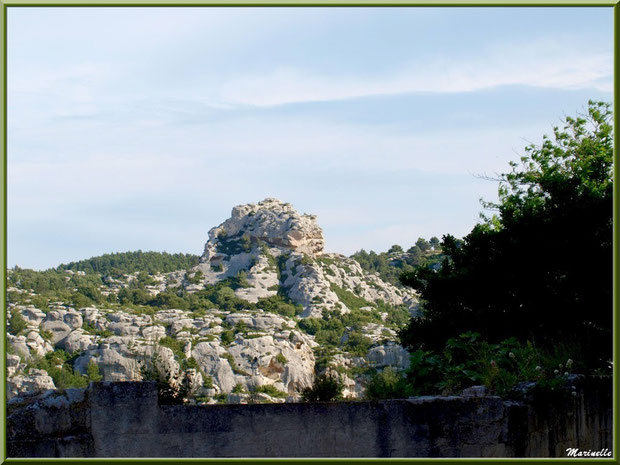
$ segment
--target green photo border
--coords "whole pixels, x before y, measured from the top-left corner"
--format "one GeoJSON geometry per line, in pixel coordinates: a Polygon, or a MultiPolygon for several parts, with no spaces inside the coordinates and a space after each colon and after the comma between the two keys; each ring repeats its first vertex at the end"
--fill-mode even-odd
{"type": "Polygon", "coordinates": [[[195,7],[349,7],[605,7],[614,9],[614,137],[614,163],[613,270],[614,279],[613,300],[613,343],[614,365],[619,360],[618,334],[620,330],[618,314],[620,298],[618,291],[619,272],[618,255],[618,245],[620,238],[617,222],[618,217],[620,190],[618,183],[618,114],[616,100],[620,92],[620,80],[617,72],[619,64],[617,46],[620,40],[618,29],[620,25],[620,0],[594,0],[589,2],[582,0],[480,0],[476,1],[460,0],[421,1],[411,0],[387,0],[383,2],[375,0],[183,0],[176,1],[167,0],[0,0],[1,74],[0,121],[2,126],[1,139],[2,160],[0,178],[0,198],[2,226],[0,230],[2,246],[2,264],[0,284],[3,298],[3,315],[0,319],[2,327],[0,366],[4,374],[0,391],[0,401],[3,406],[0,427],[2,445],[0,463],[104,463],[125,464],[148,463],[152,464],[219,463],[245,463],[249,462],[266,463],[289,462],[298,464],[323,463],[371,463],[376,462],[405,463],[439,463],[443,464],[472,463],[504,463],[517,462],[540,463],[557,462],[618,463],[617,447],[619,434],[618,427],[618,371],[614,366],[613,383],[613,458],[496,458],[486,459],[426,458],[388,459],[370,458],[317,459],[305,458],[234,459],[208,458],[185,459],[179,458],[156,459],[106,458],[17,458],[7,459],[6,451],[6,287],[7,255],[7,34],[7,10],[11,8],[28,7],[195,7]]]}

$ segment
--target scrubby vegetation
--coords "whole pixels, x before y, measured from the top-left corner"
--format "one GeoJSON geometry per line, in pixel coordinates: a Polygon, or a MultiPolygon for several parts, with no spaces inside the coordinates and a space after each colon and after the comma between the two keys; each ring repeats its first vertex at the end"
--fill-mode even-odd
{"type": "Polygon", "coordinates": [[[406,251],[399,245],[394,245],[386,252],[377,253],[373,251],[367,252],[363,249],[351,255],[361,266],[364,271],[371,273],[376,273],[385,281],[395,285],[400,285],[399,276],[404,272],[410,272],[420,266],[428,266],[436,269],[440,264],[443,256],[438,238],[434,237],[427,241],[423,238],[419,238],[416,243],[406,251]]]}
{"type": "Polygon", "coordinates": [[[312,402],[319,401],[324,402],[342,400],[343,394],[344,386],[338,374],[328,373],[316,376],[312,386],[304,389],[301,394],[302,400],[305,402],[312,402]]]}
{"type": "Polygon", "coordinates": [[[92,361],[88,364],[86,374],[82,375],[74,369],[73,364],[80,354],[78,353],[71,355],[61,349],[56,350],[48,353],[43,357],[33,362],[32,367],[44,370],[52,377],[55,386],[59,389],[76,388],[85,387],[92,381],[100,381],[102,378],[97,365],[92,361]]]}
{"type": "Polygon", "coordinates": [[[253,392],[258,393],[263,393],[272,397],[277,398],[285,398],[288,396],[287,393],[280,391],[272,385],[262,385],[264,386],[259,386],[255,388],[253,392]]]}

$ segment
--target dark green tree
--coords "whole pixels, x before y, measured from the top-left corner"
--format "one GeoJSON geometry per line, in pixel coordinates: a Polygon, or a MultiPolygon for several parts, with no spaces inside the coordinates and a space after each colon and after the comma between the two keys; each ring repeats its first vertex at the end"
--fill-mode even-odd
{"type": "Polygon", "coordinates": [[[393,254],[402,253],[404,252],[403,248],[399,245],[395,244],[386,252],[389,254],[393,254]]]}
{"type": "Polygon", "coordinates": [[[416,244],[415,244],[420,250],[424,252],[427,251],[431,249],[431,244],[425,239],[420,237],[416,242],[416,244]]]}
{"type": "Polygon", "coordinates": [[[342,400],[343,396],[344,385],[337,374],[327,373],[315,377],[312,387],[303,388],[301,395],[303,402],[314,402],[321,401],[321,402],[342,400]]]}
{"type": "Polygon", "coordinates": [[[565,119],[563,126],[554,128],[552,137],[545,136],[541,145],[529,145],[520,161],[510,163],[511,171],[499,176],[499,203],[483,203],[484,207],[496,209],[496,214],[477,226],[461,241],[445,235],[441,244],[445,257],[438,272],[429,267],[421,267],[400,277],[402,282],[419,290],[423,301],[423,318],[414,318],[401,334],[402,342],[410,348],[440,349],[448,339],[468,331],[476,331],[489,341],[499,341],[512,336],[550,346],[560,342],[581,345],[583,358],[590,367],[603,366],[611,359],[612,337],[612,227],[613,200],[612,193],[613,146],[612,117],[609,103],[589,102],[587,114],[565,119]]]}

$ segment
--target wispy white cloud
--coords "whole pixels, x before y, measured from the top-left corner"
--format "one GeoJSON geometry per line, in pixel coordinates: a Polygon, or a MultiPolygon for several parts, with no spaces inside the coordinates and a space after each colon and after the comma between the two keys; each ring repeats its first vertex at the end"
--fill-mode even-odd
{"type": "Polygon", "coordinates": [[[122,9],[122,14],[113,9],[49,9],[55,21],[42,9],[19,9],[9,27],[8,215],[10,264],[47,266],[104,252],[140,248],[199,251],[208,229],[226,219],[232,206],[273,196],[292,202],[299,210],[318,214],[330,251],[349,253],[362,247],[384,250],[395,242],[408,245],[419,236],[465,233],[477,219],[479,196],[492,197],[497,186],[479,181],[472,174],[503,170],[524,144],[521,136],[536,142],[564,112],[571,114],[595,91],[611,97],[612,55],[604,40],[611,31],[598,33],[601,18],[590,15],[588,24],[571,16],[574,27],[558,40],[558,31],[569,29],[560,21],[513,40],[528,12],[513,20],[486,9],[469,16],[469,20],[490,28],[501,19],[511,30],[488,36],[456,27],[462,18],[454,12],[449,23],[444,10],[424,10],[424,19],[413,11],[382,10],[292,9],[122,9]],[[330,102],[324,105],[284,105],[308,102],[330,102]],[[503,86],[515,86],[491,92],[478,92],[503,86]],[[362,99],[371,96],[399,96],[395,98],[362,99]]]}
{"type": "Polygon", "coordinates": [[[349,99],[380,95],[393,95],[418,92],[451,93],[476,91],[505,85],[519,85],[561,89],[574,89],[589,88],[611,92],[613,84],[613,54],[604,52],[592,54],[585,50],[580,52],[561,53],[554,47],[529,54],[522,51],[535,49],[536,44],[525,44],[519,49],[508,48],[492,54],[457,60],[445,58],[403,67],[399,72],[365,77],[354,75],[325,75],[312,70],[287,67],[276,68],[268,73],[245,75],[224,83],[219,91],[221,102],[262,106],[349,99]]]}

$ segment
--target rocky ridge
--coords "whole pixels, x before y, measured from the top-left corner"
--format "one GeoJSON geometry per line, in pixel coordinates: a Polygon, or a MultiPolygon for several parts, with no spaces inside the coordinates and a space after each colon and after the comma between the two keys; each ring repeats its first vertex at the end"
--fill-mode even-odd
{"type": "MultiPolygon", "coordinates": [[[[65,302],[50,302],[47,308],[36,308],[25,296],[36,296],[32,289],[12,288],[22,301],[8,304],[9,318],[16,311],[27,324],[18,334],[8,334],[9,366],[8,396],[13,397],[30,391],[54,389],[54,381],[40,366],[40,360],[61,349],[76,373],[85,375],[93,364],[105,381],[144,379],[149,369],[156,369],[176,382],[190,384],[192,401],[211,403],[215,402],[280,401],[297,399],[301,390],[312,383],[316,369],[316,354],[324,345],[326,332],[309,331],[310,326],[340,318],[346,325],[339,340],[330,342],[327,363],[322,363],[322,370],[335,370],[343,375],[347,397],[360,397],[369,372],[389,365],[403,370],[408,364],[407,352],[396,344],[396,322],[416,312],[417,300],[415,292],[383,282],[377,275],[365,273],[356,261],[341,255],[323,253],[324,237],[314,215],[298,214],[290,204],[267,198],[262,202],[234,207],[230,218],[211,230],[199,264],[192,269],[152,275],[142,288],[151,298],[171,293],[203,299],[215,288],[218,306],[182,309],[102,304],[78,308],[65,302]],[[364,334],[364,354],[350,344],[356,334],[364,334]]],[[[137,288],[140,277],[134,274],[120,277],[102,276],[99,292],[112,301],[125,289],[137,288]]]]}

